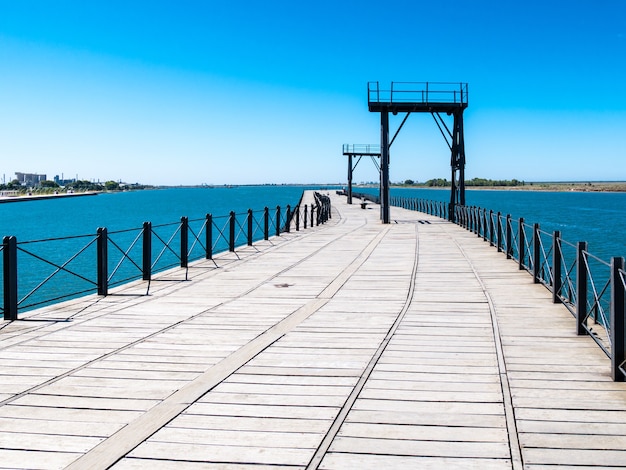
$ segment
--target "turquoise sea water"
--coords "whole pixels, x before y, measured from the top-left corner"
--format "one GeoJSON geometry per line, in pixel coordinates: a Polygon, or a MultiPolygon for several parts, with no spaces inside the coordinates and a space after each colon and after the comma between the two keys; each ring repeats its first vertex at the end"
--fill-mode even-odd
{"type": "Polygon", "coordinates": [[[94,196],[52,199],[36,201],[0,204],[0,236],[13,235],[20,241],[93,233],[100,227],[105,227],[110,231],[122,230],[140,226],[147,220],[155,225],[175,222],[183,216],[193,219],[202,218],[208,213],[216,216],[226,216],[231,210],[241,214],[249,209],[261,210],[266,206],[271,209],[277,206],[296,205],[305,189],[317,189],[317,187],[289,186],[239,186],[241,187],[174,188],[113,193],[105,193],[94,196]]]}
{"type": "MultiPolygon", "coordinates": [[[[197,234],[206,214],[212,213],[217,226],[223,227],[229,212],[234,211],[244,219],[247,209],[253,209],[260,219],[262,209],[267,206],[273,212],[277,206],[296,205],[305,189],[337,189],[299,186],[243,186],[238,187],[192,188],[177,188],[106,194],[94,196],[0,204],[0,236],[15,235],[19,242],[82,235],[86,237],[62,241],[26,244],[21,247],[60,265],[84,245],[92,243],[70,266],[73,271],[93,280],[95,252],[94,235],[98,227],[107,227],[112,238],[124,251],[139,233],[143,222],[148,221],[155,226],[164,225],[156,230],[165,241],[174,234],[181,216],[189,217],[197,234]]],[[[626,229],[626,193],[600,193],[468,190],[466,194],[467,204],[510,214],[515,219],[523,216],[528,224],[540,223],[542,230],[549,233],[560,229],[563,239],[571,243],[587,240],[591,254],[607,261],[613,256],[626,256],[626,243],[623,235],[626,229]]],[[[56,268],[29,255],[18,253],[19,293],[21,299],[56,268]]],[[[64,295],[68,289],[77,292],[87,291],[94,286],[62,271],[39,292],[26,299],[22,304],[37,303],[40,295],[48,299],[64,295]]],[[[449,190],[392,188],[392,195],[448,201],[449,190]]],[[[111,284],[115,285],[137,276],[137,269],[126,260],[119,273],[112,278],[111,284]]],[[[167,250],[159,268],[176,265],[177,261],[167,250]]],[[[140,260],[140,242],[129,253],[140,260]]],[[[112,259],[122,253],[110,244],[109,253],[112,259]]],[[[376,193],[378,189],[368,188],[364,192],[376,193]]],[[[159,250],[160,242],[154,241],[154,250],[159,250]]],[[[225,249],[223,239],[220,251],[225,249]]],[[[392,220],[394,208],[390,208],[392,220]]]]}

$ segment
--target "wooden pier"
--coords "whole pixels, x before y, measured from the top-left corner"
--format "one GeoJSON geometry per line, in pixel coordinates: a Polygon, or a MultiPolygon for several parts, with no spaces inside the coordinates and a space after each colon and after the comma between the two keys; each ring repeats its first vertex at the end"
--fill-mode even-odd
{"type": "Polygon", "coordinates": [[[331,194],[334,216],[326,225],[287,234],[194,264],[187,274],[179,268],[154,277],[148,296],[143,280],[115,290],[107,297],[92,296],[23,314],[20,321],[3,323],[0,330],[0,468],[142,469],[307,468],[333,469],[430,468],[522,469],[626,467],[626,384],[611,382],[609,360],[589,337],[575,335],[575,321],[565,307],[551,303],[551,294],[511,261],[471,233],[444,220],[416,212],[393,208],[390,224],[380,224],[378,205],[347,205],[344,197],[331,194]]]}

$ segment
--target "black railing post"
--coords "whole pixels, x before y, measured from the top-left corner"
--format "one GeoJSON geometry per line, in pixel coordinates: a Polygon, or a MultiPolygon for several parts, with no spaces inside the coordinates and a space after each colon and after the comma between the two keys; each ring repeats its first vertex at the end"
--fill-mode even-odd
{"type": "Polygon", "coordinates": [[[300,205],[299,205],[295,207],[295,225],[296,231],[299,231],[300,227],[300,205]]]}
{"type": "Polygon", "coordinates": [[[497,213],[497,219],[496,228],[497,232],[496,235],[496,239],[497,251],[500,252],[502,251],[502,228],[501,217],[501,213],[499,210],[497,213]]]}
{"type": "Polygon", "coordinates": [[[290,233],[291,218],[292,216],[291,209],[290,205],[287,205],[286,208],[286,215],[285,232],[290,233]]]}
{"type": "Polygon", "coordinates": [[[280,206],[276,206],[276,211],[275,231],[276,236],[280,236],[281,228],[281,210],[280,206]]]}
{"type": "Polygon", "coordinates": [[[578,242],[577,249],[577,261],[576,284],[576,312],[577,334],[580,335],[585,335],[587,332],[584,326],[587,314],[587,280],[586,257],[585,253],[587,249],[587,242],[578,242]]]}
{"type": "Polygon", "coordinates": [[[507,213],[506,220],[506,255],[507,259],[511,259],[513,255],[512,236],[512,224],[511,215],[507,213]]]}
{"type": "Polygon", "coordinates": [[[305,204],[304,206],[303,221],[303,227],[306,231],[307,227],[308,207],[309,206],[305,204]]]}
{"type": "Polygon", "coordinates": [[[314,210],[315,206],[312,202],[311,204],[310,215],[310,227],[313,228],[314,224],[314,210]]]}
{"type": "Polygon", "coordinates": [[[522,270],[524,269],[525,255],[525,237],[524,222],[524,218],[520,218],[518,222],[518,245],[519,269],[522,270]]]}
{"type": "Polygon", "coordinates": [[[235,251],[235,236],[236,220],[236,216],[234,211],[231,211],[229,215],[229,249],[230,253],[235,251]]]}
{"type": "Polygon", "coordinates": [[[611,260],[611,275],[610,279],[611,287],[610,318],[611,342],[611,364],[613,381],[624,382],[624,375],[620,369],[625,359],[625,346],[624,342],[625,338],[625,300],[624,285],[622,281],[620,271],[624,269],[624,257],[613,257],[611,260]]]}
{"type": "Polygon", "coordinates": [[[249,208],[248,213],[247,234],[247,242],[248,246],[252,246],[253,242],[253,210],[249,208]]]}
{"type": "Polygon", "coordinates": [[[263,214],[264,222],[264,240],[268,240],[269,238],[269,211],[268,207],[264,207],[264,216],[263,214]]]}
{"type": "Polygon", "coordinates": [[[540,274],[541,262],[540,257],[541,253],[540,246],[541,241],[540,238],[540,231],[539,224],[535,223],[533,226],[533,282],[538,283],[540,279],[540,274]]]}
{"type": "Polygon", "coordinates": [[[13,321],[18,319],[18,287],[17,264],[17,241],[15,236],[5,236],[3,239],[3,261],[4,305],[4,320],[13,321]]]}
{"type": "Polygon", "coordinates": [[[487,222],[487,210],[485,209],[483,209],[483,241],[487,241],[487,235],[489,228],[488,229],[489,226],[487,222]]]}
{"type": "Polygon", "coordinates": [[[188,268],[188,217],[183,216],[181,219],[180,254],[180,268],[188,268]]]}
{"type": "Polygon", "coordinates": [[[494,231],[493,214],[493,210],[489,210],[489,240],[490,246],[494,246],[494,231]]]}
{"type": "Polygon", "coordinates": [[[213,229],[212,214],[206,214],[206,226],[205,237],[206,253],[205,258],[209,260],[213,258],[213,229]]]}
{"type": "Polygon", "coordinates": [[[560,293],[562,286],[561,274],[562,258],[562,253],[560,239],[561,234],[560,231],[554,231],[553,236],[553,251],[552,272],[553,282],[552,286],[553,290],[553,303],[560,303],[560,293]]]}
{"type": "Polygon", "coordinates": [[[108,235],[106,228],[98,228],[97,231],[97,294],[103,296],[108,295],[108,235]]]}
{"type": "Polygon", "coordinates": [[[151,249],[152,244],[151,243],[152,235],[151,222],[144,222],[143,225],[142,248],[142,279],[147,281],[151,281],[152,250],[151,249]]]}

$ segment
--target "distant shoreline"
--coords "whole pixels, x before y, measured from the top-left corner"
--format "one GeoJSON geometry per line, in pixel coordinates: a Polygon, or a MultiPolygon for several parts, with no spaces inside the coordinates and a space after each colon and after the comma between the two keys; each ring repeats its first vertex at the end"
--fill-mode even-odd
{"type": "MultiPolygon", "coordinates": [[[[546,182],[544,183],[527,183],[523,185],[513,186],[465,186],[466,191],[479,190],[521,191],[570,192],[626,192],[626,182],[546,182]]],[[[430,189],[449,190],[451,186],[437,187],[431,187],[423,185],[391,185],[395,188],[418,189],[430,189]]],[[[379,187],[376,185],[363,185],[362,187],[379,187]]]]}
{"type": "Polygon", "coordinates": [[[57,194],[35,195],[6,196],[0,196],[0,204],[3,203],[26,202],[36,200],[42,200],[64,198],[72,197],[89,196],[94,196],[100,193],[96,192],[83,192],[81,193],[63,193],[57,194]]]}

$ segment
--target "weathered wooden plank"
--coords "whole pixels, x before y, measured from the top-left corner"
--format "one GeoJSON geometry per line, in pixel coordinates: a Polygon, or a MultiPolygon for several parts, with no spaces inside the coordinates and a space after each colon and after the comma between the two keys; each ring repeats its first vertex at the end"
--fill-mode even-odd
{"type": "Polygon", "coordinates": [[[323,470],[340,469],[351,470],[357,468],[363,470],[378,470],[382,468],[417,468],[425,470],[437,470],[449,468],[457,468],[481,470],[511,470],[511,462],[507,459],[461,458],[432,457],[414,456],[382,455],[329,452],[324,458],[319,468],[323,470]]]}
{"type": "Polygon", "coordinates": [[[18,469],[50,470],[53,469],[62,469],[66,467],[72,462],[76,460],[81,454],[80,453],[41,451],[22,450],[4,449],[0,449],[0,461],[3,468],[18,469]]]}
{"type": "Polygon", "coordinates": [[[330,452],[338,452],[362,454],[402,455],[406,456],[474,458],[510,459],[508,443],[494,442],[471,442],[399,440],[343,437],[339,437],[334,440],[330,452]]]}
{"type": "Polygon", "coordinates": [[[303,449],[296,449],[272,447],[254,447],[238,446],[202,445],[191,443],[184,444],[180,443],[147,442],[129,454],[130,457],[164,459],[175,461],[193,461],[211,463],[250,464],[261,464],[303,466],[308,463],[308,452],[303,452],[303,449]]]}
{"type": "Polygon", "coordinates": [[[409,425],[400,426],[392,424],[368,423],[359,423],[347,422],[342,427],[338,435],[345,437],[356,437],[363,438],[432,441],[477,442],[495,442],[508,443],[508,435],[505,427],[478,427],[409,425]]]}

